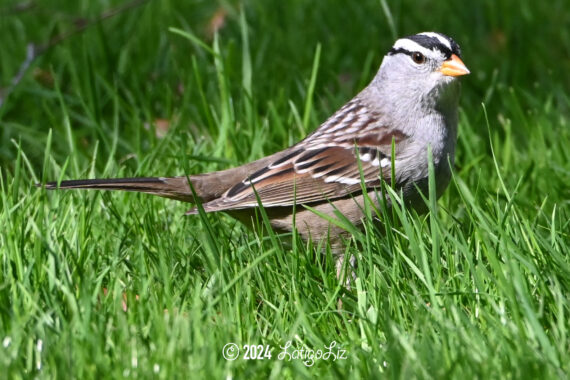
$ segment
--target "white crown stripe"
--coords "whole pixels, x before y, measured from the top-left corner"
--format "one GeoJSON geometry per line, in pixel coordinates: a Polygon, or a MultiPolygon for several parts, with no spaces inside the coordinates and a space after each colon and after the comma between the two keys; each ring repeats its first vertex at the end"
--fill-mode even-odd
{"type": "Polygon", "coordinates": [[[432,50],[428,49],[413,41],[407,38],[403,38],[396,41],[392,49],[402,49],[411,52],[419,52],[428,57],[433,57],[434,53],[432,50]]]}
{"type": "Polygon", "coordinates": [[[450,50],[452,50],[451,44],[449,40],[441,35],[437,33],[431,32],[426,32],[422,33],[419,33],[419,35],[423,35],[429,37],[430,37],[438,39],[439,42],[444,45],[450,50]]]}

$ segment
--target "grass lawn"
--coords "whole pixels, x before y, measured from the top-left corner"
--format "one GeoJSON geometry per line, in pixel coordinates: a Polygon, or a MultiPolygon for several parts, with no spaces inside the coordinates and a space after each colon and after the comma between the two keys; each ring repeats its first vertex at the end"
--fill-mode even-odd
{"type": "Polygon", "coordinates": [[[9,378],[307,378],[315,376],[333,378],[565,378],[570,373],[570,75],[570,7],[567,0],[487,0],[476,2],[293,0],[147,1],[122,10],[120,0],[33,1],[3,0],[0,7],[0,373],[9,378]],[[261,227],[251,232],[226,215],[184,216],[190,205],[146,195],[89,191],[47,192],[34,186],[35,182],[75,178],[182,175],[229,168],[280,150],[303,138],[368,83],[396,37],[429,30],[451,34],[462,46],[464,61],[473,74],[464,77],[455,175],[444,196],[437,202],[428,198],[431,212],[424,216],[399,206],[378,216],[387,222],[380,229],[367,220],[367,234],[356,232],[348,250],[358,258],[357,281],[349,292],[337,282],[332,257],[316,254],[318,249],[296,240],[291,248],[282,247],[279,237],[261,227]],[[48,47],[19,74],[30,43],[48,47]],[[224,353],[238,355],[237,360],[225,360],[224,353]],[[343,298],[343,310],[336,309],[339,297],[343,298]]]}

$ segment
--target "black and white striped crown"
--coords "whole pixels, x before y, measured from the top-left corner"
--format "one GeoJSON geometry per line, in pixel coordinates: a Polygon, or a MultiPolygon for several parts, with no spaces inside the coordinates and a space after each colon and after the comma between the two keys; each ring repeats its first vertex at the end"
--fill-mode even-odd
{"type": "Polygon", "coordinates": [[[440,33],[432,32],[425,32],[405,37],[397,40],[388,54],[392,55],[400,53],[410,54],[414,52],[420,52],[426,56],[430,56],[437,50],[443,55],[445,59],[449,59],[454,54],[461,58],[461,53],[459,45],[450,37],[440,33]]]}

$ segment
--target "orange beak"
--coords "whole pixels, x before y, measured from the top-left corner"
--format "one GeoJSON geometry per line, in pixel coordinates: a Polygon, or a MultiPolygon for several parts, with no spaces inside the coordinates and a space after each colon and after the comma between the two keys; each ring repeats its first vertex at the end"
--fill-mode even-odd
{"type": "Polygon", "coordinates": [[[442,65],[439,71],[444,75],[451,76],[459,76],[469,74],[470,72],[460,58],[456,54],[452,54],[450,59],[446,60],[442,65]]]}

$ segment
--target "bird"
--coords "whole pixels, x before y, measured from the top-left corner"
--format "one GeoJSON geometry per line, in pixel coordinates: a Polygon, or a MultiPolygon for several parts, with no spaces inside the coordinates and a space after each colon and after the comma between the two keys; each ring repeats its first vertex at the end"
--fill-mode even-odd
{"type": "Polygon", "coordinates": [[[338,277],[344,261],[343,244],[347,231],[334,222],[339,212],[357,227],[362,227],[365,216],[364,205],[366,196],[378,206],[384,199],[390,204],[389,197],[381,191],[383,181],[397,188],[406,203],[419,211],[426,208],[422,195],[428,192],[429,160],[427,151],[431,151],[436,185],[436,198],[441,195],[450,181],[456,148],[460,86],[459,77],[471,73],[462,61],[460,47],[450,36],[436,32],[424,32],[397,39],[382,61],[379,69],[369,84],[306,137],[289,148],[237,167],[208,173],[163,177],[64,180],[60,182],[48,182],[43,185],[46,189],[79,189],[120,190],[146,193],[195,204],[186,214],[198,214],[198,202],[205,212],[224,212],[252,228],[256,211],[262,205],[273,229],[279,233],[297,232],[304,241],[327,242],[337,261],[338,277]]]}

